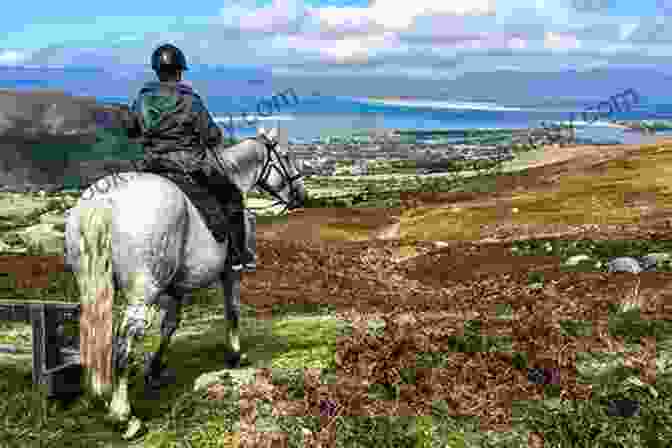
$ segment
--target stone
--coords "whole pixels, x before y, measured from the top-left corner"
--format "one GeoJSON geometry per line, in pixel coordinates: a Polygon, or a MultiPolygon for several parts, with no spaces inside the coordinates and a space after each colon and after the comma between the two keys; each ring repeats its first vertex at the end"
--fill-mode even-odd
{"type": "Polygon", "coordinates": [[[642,272],[642,268],[639,263],[635,258],[629,257],[618,257],[611,260],[607,263],[608,271],[609,273],[620,272],[628,272],[636,274],[642,272]]]}
{"type": "Polygon", "coordinates": [[[640,258],[640,264],[644,271],[652,271],[659,267],[666,261],[672,260],[672,256],[667,253],[650,253],[640,258]]]}

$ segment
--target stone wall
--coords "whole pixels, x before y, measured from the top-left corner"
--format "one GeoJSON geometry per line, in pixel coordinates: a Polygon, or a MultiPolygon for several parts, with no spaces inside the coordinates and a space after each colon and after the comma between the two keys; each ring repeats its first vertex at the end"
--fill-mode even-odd
{"type": "MultiPolygon", "coordinates": [[[[15,90],[0,90],[0,191],[22,192],[43,190],[54,191],[62,189],[67,179],[83,187],[105,174],[105,170],[116,164],[113,159],[116,144],[109,144],[107,149],[101,144],[109,141],[109,132],[119,133],[122,127],[122,117],[128,113],[128,108],[122,105],[115,106],[99,104],[93,97],[74,97],[58,91],[50,90],[19,91],[15,90]]],[[[121,168],[131,164],[122,160],[116,163],[121,168]]]]}

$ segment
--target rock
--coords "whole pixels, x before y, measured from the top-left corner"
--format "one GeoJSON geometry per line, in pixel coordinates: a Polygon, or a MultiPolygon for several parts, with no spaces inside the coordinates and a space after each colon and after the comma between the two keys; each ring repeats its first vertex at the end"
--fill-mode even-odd
{"type": "Polygon", "coordinates": [[[620,272],[628,272],[636,274],[640,273],[642,271],[642,267],[641,267],[636,259],[631,257],[619,257],[609,261],[607,264],[608,270],[609,273],[620,272]]]}
{"type": "Polygon", "coordinates": [[[644,256],[640,258],[640,265],[644,271],[652,271],[662,266],[665,261],[671,261],[672,257],[669,253],[652,253],[644,256]]]}

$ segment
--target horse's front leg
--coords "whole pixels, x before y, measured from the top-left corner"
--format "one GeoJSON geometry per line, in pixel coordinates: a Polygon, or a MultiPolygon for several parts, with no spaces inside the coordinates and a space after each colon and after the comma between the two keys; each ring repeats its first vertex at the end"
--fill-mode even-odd
{"type": "Polygon", "coordinates": [[[240,297],[241,275],[241,271],[234,271],[227,265],[220,277],[220,285],[224,298],[224,311],[226,322],[226,335],[225,344],[227,352],[225,356],[230,368],[237,368],[242,364],[247,364],[247,354],[241,353],[240,342],[240,297]]]}

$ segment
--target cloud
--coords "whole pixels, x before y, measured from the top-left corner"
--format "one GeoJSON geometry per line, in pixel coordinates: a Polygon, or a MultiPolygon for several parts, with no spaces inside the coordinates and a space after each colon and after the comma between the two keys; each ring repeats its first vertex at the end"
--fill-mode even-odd
{"type": "Polygon", "coordinates": [[[77,64],[102,67],[115,73],[118,80],[133,79],[133,70],[149,70],[149,55],[161,43],[171,42],[183,49],[190,65],[269,65],[278,73],[317,76],[321,73],[337,74],[353,86],[355,78],[393,77],[404,74],[417,79],[448,80],[474,72],[489,73],[498,67],[520,73],[558,72],[570,68],[581,71],[614,66],[666,64],[671,52],[666,44],[672,40],[668,18],[628,16],[605,0],[376,0],[362,6],[343,6],[298,0],[274,0],[259,7],[256,0],[227,2],[212,16],[148,17],[107,17],[74,23],[26,24],[21,32],[5,32],[4,51],[0,51],[0,64],[69,65],[77,64]],[[21,42],[32,42],[37,48],[20,49],[21,42]],[[43,47],[44,36],[53,36],[43,47]]]}
{"type": "Polygon", "coordinates": [[[550,49],[559,50],[557,49],[563,50],[573,48],[580,48],[580,43],[574,35],[549,32],[545,35],[544,43],[545,47],[550,49]]]}
{"type": "Polygon", "coordinates": [[[639,24],[631,33],[628,39],[630,42],[643,44],[646,43],[667,43],[672,42],[672,17],[652,17],[642,18],[639,24]]]}
{"type": "Polygon", "coordinates": [[[28,54],[22,51],[18,50],[0,50],[0,65],[15,65],[23,63],[27,58],[28,54]]]}
{"type": "Polygon", "coordinates": [[[220,11],[221,19],[219,23],[239,28],[242,33],[247,31],[268,33],[273,32],[288,32],[296,29],[306,15],[306,11],[301,0],[274,0],[271,5],[259,8],[256,8],[239,4],[223,7],[220,11]]]}

